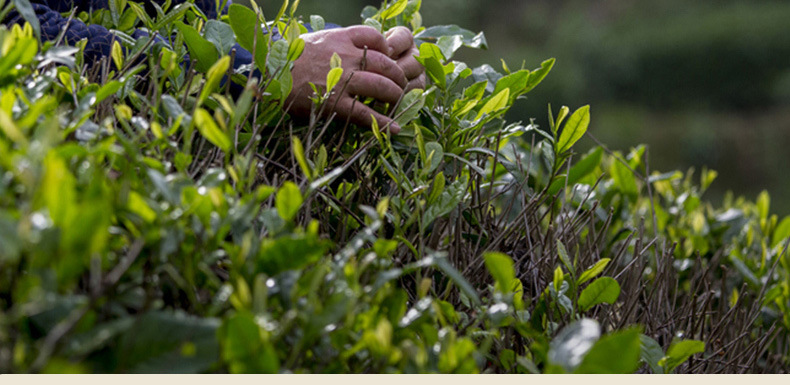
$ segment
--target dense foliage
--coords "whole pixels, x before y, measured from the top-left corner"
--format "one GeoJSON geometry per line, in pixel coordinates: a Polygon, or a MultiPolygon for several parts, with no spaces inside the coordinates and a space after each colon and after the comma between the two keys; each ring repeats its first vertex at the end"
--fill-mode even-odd
{"type": "MultiPolygon", "coordinates": [[[[786,253],[790,219],[771,216],[768,193],[753,202],[731,198],[721,207],[710,206],[702,196],[717,174],[704,169],[697,184],[692,172],[651,172],[645,146],[623,154],[600,146],[583,155],[572,150],[590,123],[590,107],[551,109],[548,125],[505,121],[502,116],[549,74],[553,59],[534,69],[466,65],[451,58],[460,47],[485,48],[485,37],[454,26],[421,27],[420,2],[402,0],[363,10],[364,23],[385,30],[399,24],[413,28],[429,80],[429,89],[410,91],[397,106],[384,106],[404,129],[398,136],[316,117],[339,75],[331,71],[325,86],[316,86],[316,112],[307,123],[293,120],[282,110],[291,85],[289,66],[301,53],[303,27],[288,3],[263,26],[283,32],[279,41],[261,29],[263,14],[235,4],[220,21],[209,21],[193,6],[163,7],[160,17],[148,19],[135,3],[113,0],[111,10],[76,16],[116,29],[119,34],[140,27],[174,38],[172,43],[125,39],[105,61],[84,64],[80,49],[38,42],[33,25],[0,29],[0,372],[431,372],[454,373],[497,372],[786,372],[790,310],[790,261],[786,253]],[[236,42],[253,51],[264,79],[247,78],[252,68],[232,74],[227,48],[236,42]],[[244,89],[237,98],[231,95],[231,81],[244,89]],[[193,63],[180,66],[187,52],[193,63]]],[[[310,16],[312,26],[320,29],[322,18],[310,16]]],[[[0,18],[13,6],[0,2],[0,18]]]]}

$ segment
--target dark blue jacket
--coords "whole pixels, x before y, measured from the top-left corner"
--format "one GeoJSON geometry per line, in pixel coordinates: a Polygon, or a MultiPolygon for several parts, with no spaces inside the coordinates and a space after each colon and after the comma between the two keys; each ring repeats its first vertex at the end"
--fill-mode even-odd
{"type": "MultiPolygon", "coordinates": [[[[87,39],[87,44],[84,51],[84,56],[87,62],[94,62],[103,57],[109,56],[112,44],[115,37],[109,30],[99,25],[87,25],[82,21],[75,19],[69,20],[60,13],[70,12],[75,9],[79,12],[84,11],[89,11],[108,8],[108,0],[31,0],[32,5],[41,26],[41,40],[55,40],[66,26],[64,37],[66,44],[73,45],[83,39],[87,39]]],[[[217,18],[215,0],[195,0],[195,5],[199,8],[210,18],[217,18]]],[[[249,52],[236,45],[236,51],[235,66],[250,64],[252,58],[249,52]]],[[[25,21],[17,12],[11,12],[7,24],[21,24],[25,21]]],[[[144,31],[137,30],[133,32],[132,37],[137,38],[148,36],[144,31]]],[[[153,7],[146,7],[150,14],[155,14],[153,7]]],[[[174,0],[173,5],[182,3],[186,0],[174,0]]],[[[164,0],[154,0],[161,5],[164,0]]],[[[150,4],[150,0],[144,3],[150,4]]]]}

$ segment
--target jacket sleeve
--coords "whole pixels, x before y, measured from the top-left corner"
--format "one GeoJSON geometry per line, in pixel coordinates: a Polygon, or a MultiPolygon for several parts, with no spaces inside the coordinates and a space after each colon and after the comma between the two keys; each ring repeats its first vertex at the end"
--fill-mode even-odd
{"type": "MultiPolygon", "coordinates": [[[[86,60],[93,61],[109,55],[112,43],[116,37],[105,28],[98,25],[86,25],[82,20],[65,18],[57,11],[45,4],[33,3],[32,6],[41,27],[41,39],[47,41],[56,40],[62,32],[66,45],[74,45],[82,39],[87,39],[87,44],[84,53],[86,60]]],[[[18,12],[13,11],[9,14],[6,24],[10,25],[17,24],[24,24],[25,20],[18,12]]]]}

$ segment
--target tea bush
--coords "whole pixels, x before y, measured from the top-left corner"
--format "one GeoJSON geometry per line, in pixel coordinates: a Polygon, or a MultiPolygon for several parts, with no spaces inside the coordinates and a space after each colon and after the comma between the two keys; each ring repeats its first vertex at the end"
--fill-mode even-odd
{"type": "MultiPolygon", "coordinates": [[[[328,90],[316,88],[315,112],[308,122],[295,121],[282,111],[291,86],[290,65],[302,52],[304,27],[287,1],[273,19],[236,4],[218,21],[209,21],[191,4],[163,8],[160,17],[147,19],[135,3],[115,0],[111,10],[76,16],[115,29],[123,42],[102,62],[85,64],[80,48],[38,42],[33,25],[0,28],[0,371],[5,372],[458,373],[785,372],[790,321],[790,263],[786,252],[790,221],[772,216],[767,192],[755,202],[731,198],[718,208],[704,201],[703,194],[717,174],[704,169],[697,184],[692,173],[650,171],[647,147],[639,146],[624,154],[600,146],[585,154],[574,153],[573,144],[589,132],[590,107],[549,109],[551,117],[545,129],[534,123],[506,122],[502,116],[549,74],[553,59],[534,69],[467,65],[451,58],[460,47],[486,48],[485,37],[455,26],[422,27],[419,1],[400,0],[362,11],[364,23],[385,30],[399,24],[413,28],[429,80],[427,89],[408,92],[396,106],[384,106],[404,129],[397,136],[318,117],[328,90]],[[253,51],[264,79],[248,78],[252,68],[234,72],[225,48],[237,42],[253,51]],[[124,38],[134,27],[173,37],[172,42],[124,38]],[[193,63],[180,65],[188,52],[193,63]],[[230,87],[243,89],[235,98],[230,87]]],[[[311,15],[311,24],[319,29],[324,19],[311,15]]],[[[0,5],[0,17],[15,5],[0,5]]]]}

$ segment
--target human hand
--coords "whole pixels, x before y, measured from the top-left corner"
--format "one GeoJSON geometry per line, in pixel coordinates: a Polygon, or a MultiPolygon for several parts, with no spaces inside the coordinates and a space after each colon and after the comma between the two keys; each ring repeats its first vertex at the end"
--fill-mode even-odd
{"type": "Polygon", "coordinates": [[[387,38],[387,42],[390,48],[390,58],[396,61],[403,71],[408,80],[408,84],[405,88],[406,92],[413,89],[424,89],[426,81],[424,69],[422,65],[414,58],[419,55],[419,51],[415,45],[412,33],[408,28],[400,26],[391,29],[385,34],[387,38]]]}
{"type": "Polygon", "coordinates": [[[370,97],[393,105],[398,102],[409,82],[403,68],[390,55],[391,49],[386,38],[374,28],[365,26],[354,26],[350,27],[325,30],[301,35],[306,44],[302,55],[296,60],[292,71],[293,81],[293,89],[286,102],[289,112],[304,116],[309,115],[312,102],[309,98],[313,93],[310,83],[326,89],[326,76],[330,69],[330,59],[335,52],[342,60],[343,76],[334,88],[323,113],[326,116],[336,112],[338,117],[356,124],[371,127],[373,116],[381,128],[388,127],[391,133],[398,133],[400,128],[392,119],[355,100],[355,96],[370,97]]]}

